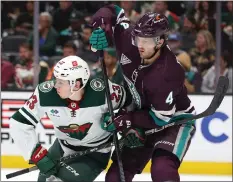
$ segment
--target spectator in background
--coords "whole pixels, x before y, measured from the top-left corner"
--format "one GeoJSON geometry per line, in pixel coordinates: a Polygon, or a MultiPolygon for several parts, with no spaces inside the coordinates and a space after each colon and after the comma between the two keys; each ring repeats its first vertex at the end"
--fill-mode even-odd
{"type": "Polygon", "coordinates": [[[206,30],[203,30],[199,31],[196,38],[195,45],[196,47],[191,49],[189,52],[189,54],[191,57],[192,64],[199,73],[203,76],[204,76],[208,69],[214,64],[215,58],[215,43],[212,36],[210,32],[206,30]]]}
{"type": "Polygon", "coordinates": [[[195,19],[194,18],[192,13],[190,12],[191,13],[187,13],[183,18],[181,22],[180,30],[182,38],[182,44],[181,48],[186,51],[188,51],[195,46],[195,41],[197,33],[197,24],[195,19]]]}
{"type": "Polygon", "coordinates": [[[147,2],[145,3],[140,6],[141,14],[142,15],[146,14],[146,13],[154,11],[152,9],[152,8],[151,4],[147,2]]]}
{"type": "Polygon", "coordinates": [[[63,57],[65,57],[73,55],[77,55],[77,48],[75,44],[71,41],[69,42],[68,42],[64,45],[63,50],[63,57]]]}
{"type": "Polygon", "coordinates": [[[63,53],[62,57],[58,58],[60,59],[54,60],[52,64],[53,64],[52,68],[50,69],[48,74],[46,78],[46,80],[51,80],[53,77],[53,73],[55,64],[60,60],[65,57],[73,55],[77,55],[77,48],[75,44],[71,41],[68,41],[63,47],[63,53]]]}
{"type": "Polygon", "coordinates": [[[209,28],[209,22],[208,24],[209,19],[214,19],[215,13],[215,2],[209,1],[201,1],[200,3],[199,1],[197,5],[198,7],[195,14],[194,13],[194,17],[196,21],[197,23],[198,21],[198,26],[199,30],[203,29],[208,30],[209,28]]]}
{"type": "Polygon", "coordinates": [[[53,14],[53,26],[56,30],[56,31],[60,33],[60,31],[61,31],[69,27],[70,23],[69,21],[68,21],[71,15],[71,14],[74,10],[73,5],[72,7],[72,2],[70,1],[60,1],[59,4],[59,8],[55,10],[55,12],[53,14]]]}
{"type": "Polygon", "coordinates": [[[14,85],[14,80],[15,70],[14,65],[10,62],[3,59],[1,59],[1,89],[3,89],[12,88],[14,85]]]}
{"type": "Polygon", "coordinates": [[[15,80],[17,88],[22,89],[33,89],[33,78],[34,74],[33,65],[33,55],[32,48],[29,44],[25,43],[24,43],[20,45],[19,50],[19,61],[17,65],[16,63],[15,70],[16,74],[15,75],[15,80]]]}
{"type": "Polygon", "coordinates": [[[92,26],[87,24],[85,24],[82,30],[81,37],[82,37],[83,47],[84,50],[90,50],[89,38],[90,38],[92,31],[92,26]]]}
{"type": "MultiPolygon", "coordinates": [[[[117,60],[116,56],[116,52],[115,48],[109,47],[104,50],[104,60],[106,67],[107,74],[109,79],[114,83],[116,83],[122,85],[123,85],[123,79],[124,81],[122,70],[117,60]]],[[[92,75],[98,75],[101,77],[103,76],[102,67],[101,69],[101,64],[98,60],[98,62],[90,67],[92,75]]]]}
{"type": "Polygon", "coordinates": [[[28,36],[30,32],[33,28],[33,20],[34,6],[34,2],[32,1],[27,1],[26,4],[26,12],[21,13],[17,18],[16,20],[15,27],[16,34],[22,34],[28,36]]]}
{"type": "Polygon", "coordinates": [[[125,14],[125,15],[132,23],[136,23],[136,21],[140,18],[140,14],[134,10],[135,2],[133,1],[120,1],[120,5],[122,9],[123,7],[125,14]]]}
{"type": "MultiPolygon", "coordinates": [[[[15,67],[15,82],[18,89],[29,90],[33,89],[33,78],[36,71],[34,69],[37,69],[37,67],[35,68],[33,65],[33,50],[31,46],[27,43],[24,43],[20,45],[19,50],[19,60],[15,67]]],[[[45,79],[49,70],[48,65],[46,62],[42,61],[40,61],[39,68],[39,83],[40,83],[46,80],[45,79]]]]}
{"type": "Polygon", "coordinates": [[[224,29],[223,29],[225,33],[229,36],[232,42],[233,42],[233,1],[228,1],[226,4],[226,11],[224,12],[222,12],[222,23],[224,27],[224,29]]]}
{"type": "Polygon", "coordinates": [[[84,22],[84,14],[82,12],[78,11],[74,11],[70,14],[72,15],[69,17],[70,26],[66,29],[60,32],[60,35],[59,40],[61,45],[63,46],[67,41],[71,41],[72,40],[74,44],[75,44],[78,49],[81,49],[83,45],[82,42],[81,37],[82,25],[84,22]]]}
{"type": "MultiPolygon", "coordinates": [[[[52,19],[51,15],[47,12],[44,12],[40,14],[39,23],[39,50],[40,56],[51,56],[55,55],[56,46],[58,35],[56,31],[52,26],[52,19]]],[[[33,44],[33,32],[32,32],[29,38],[29,42],[32,47],[33,44]]]]}
{"type": "MultiPolygon", "coordinates": [[[[228,93],[232,93],[232,63],[233,59],[232,54],[231,56],[229,52],[225,52],[221,55],[220,66],[220,76],[225,76],[229,78],[229,86],[227,92],[228,93]]],[[[216,78],[216,72],[215,65],[213,65],[207,72],[203,79],[201,90],[204,93],[214,93],[216,88],[216,85],[218,78],[216,78]]]]}
{"type": "Polygon", "coordinates": [[[180,62],[183,67],[185,71],[185,85],[188,91],[188,93],[191,93],[200,92],[200,89],[202,80],[201,75],[197,73],[192,70],[191,69],[192,64],[191,63],[191,59],[188,53],[181,49],[182,41],[181,35],[177,32],[175,32],[168,35],[168,44],[170,48],[176,56],[178,61],[180,62]]]}
{"type": "Polygon", "coordinates": [[[16,19],[15,15],[12,13],[6,8],[7,6],[4,1],[4,3],[1,2],[1,36],[3,37],[7,36],[9,31],[13,32],[12,31],[12,23],[14,20],[15,19],[16,19]]]}
{"type": "Polygon", "coordinates": [[[168,19],[169,23],[171,29],[176,30],[179,28],[178,21],[179,23],[179,17],[174,13],[168,10],[168,6],[166,1],[154,1],[153,5],[152,3],[153,9],[153,11],[157,13],[165,15],[168,19]]]}
{"type": "Polygon", "coordinates": [[[83,46],[81,50],[80,48],[78,51],[78,56],[82,58],[82,59],[87,61],[89,65],[89,66],[95,64],[98,60],[98,54],[92,51],[91,52],[91,47],[89,43],[89,39],[91,35],[92,31],[92,26],[87,24],[86,23],[83,27],[81,35],[82,39],[83,46]]]}

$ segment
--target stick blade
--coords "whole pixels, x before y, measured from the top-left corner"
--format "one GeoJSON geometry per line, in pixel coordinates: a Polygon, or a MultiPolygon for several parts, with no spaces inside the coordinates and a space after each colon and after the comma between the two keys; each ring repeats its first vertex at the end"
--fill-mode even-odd
{"type": "Polygon", "coordinates": [[[218,83],[216,89],[213,100],[212,101],[209,107],[206,111],[207,114],[210,115],[214,114],[215,112],[222,102],[224,97],[226,94],[229,84],[229,79],[227,77],[223,76],[222,76],[220,77],[219,78],[218,83]]]}

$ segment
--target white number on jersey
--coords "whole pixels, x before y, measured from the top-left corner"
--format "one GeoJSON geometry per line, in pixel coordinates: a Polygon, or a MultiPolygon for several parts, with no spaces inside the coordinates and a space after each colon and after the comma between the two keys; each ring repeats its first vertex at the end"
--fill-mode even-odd
{"type": "Polygon", "coordinates": [[[172,104],[173,100],[173,92],[171,91],[168,96],[166,100],[166,103],[170,104],[168,105],[172,104]]]}
{"type": "Polygon", "coordinates": [[[125,29],[129,28],[129,24],[127,23],[122,22],[122,23],[119,24],[122,25],[124,28],[125,29]]]}

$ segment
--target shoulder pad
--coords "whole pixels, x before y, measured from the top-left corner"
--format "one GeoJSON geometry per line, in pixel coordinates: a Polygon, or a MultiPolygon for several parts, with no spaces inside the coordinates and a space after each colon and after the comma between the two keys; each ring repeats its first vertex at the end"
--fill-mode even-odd
{"type": "Polygon", "coordinates": [[[57,93],[55,88],[54,87],[54,82],[52,81],[47,81],[38,85],[38,89],[40,101],[40,105],[43,106],[65,106],[66,108],[66,103],[65,99],[61,99],[59,95],[57,93]]]}
{"type": "Polygon", "coordinates": [[[100,77],[95,76],[89,79],[87,85],[86,83],[85,89],[84,102],[81,102],[80,107],[84,108],[85,107],[90,107],[104,105],[105,103],[105,91],[104,80],[100,77]]]}

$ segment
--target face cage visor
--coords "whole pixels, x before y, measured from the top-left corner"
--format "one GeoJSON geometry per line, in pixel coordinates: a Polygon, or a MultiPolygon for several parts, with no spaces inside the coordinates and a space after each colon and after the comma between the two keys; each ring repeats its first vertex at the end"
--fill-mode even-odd
{"type": "Polygon", "coordinates": [[[149,49],[154,48],[158,45],[160,40],[160,36],[154,37],[146,37],[132,36],[132,44],[137,47],[140,48],[149,49]]]}

